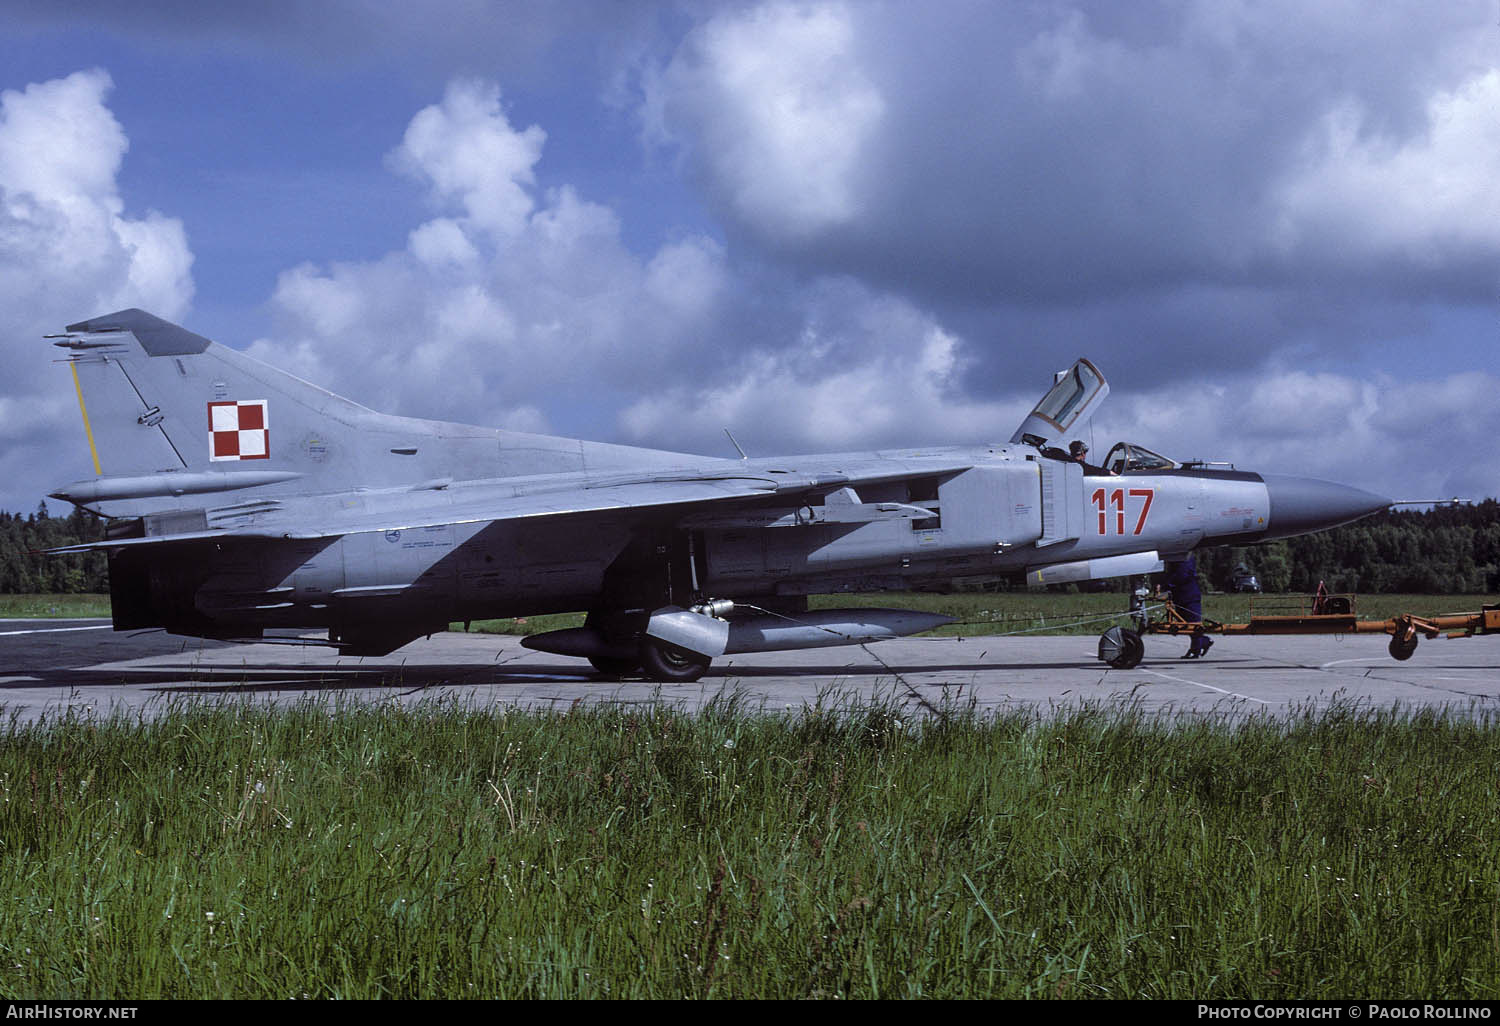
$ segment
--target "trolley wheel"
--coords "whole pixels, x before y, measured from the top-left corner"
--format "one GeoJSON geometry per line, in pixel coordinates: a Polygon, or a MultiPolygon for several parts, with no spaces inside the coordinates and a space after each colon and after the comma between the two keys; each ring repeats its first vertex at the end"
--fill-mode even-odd
{"type": "Polygon", "coordinates": [[[1144,645],[1140,635],[1133,631],[1122,627],[1112,627],[1099,638],[1098,658],[1113,668],[1120,669],[1129,669],[1135,667],[1142,661],[1144,654],[1144,645]]]}
{"type": "Polygon", "coordinates": [[[1398,636],[1393,635],[1388,646],[1390,655],[1396,660],[1403,661],[1410,659],[1418,645],[1419,637],[1414,634],[1409,638],[1404,640],[1398,636]]]}

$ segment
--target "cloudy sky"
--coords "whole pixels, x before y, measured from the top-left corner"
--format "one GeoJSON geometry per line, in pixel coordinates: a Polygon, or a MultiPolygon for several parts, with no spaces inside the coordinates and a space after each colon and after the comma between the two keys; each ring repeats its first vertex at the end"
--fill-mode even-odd
{"type": "Polygon", "coordinates": [[[726,425],[753,455],[1006,439],[1056,370],[1087,354],[1110,378],[1114,393],[1094,426],[1097,451],[1123,436],[1171,455],[1330,478],[1402,498],[1500,495],[1500,0],[1377,3],[1229,0],[882,3],[490,3],[473,0],[182,3],[0,2],[0,509],[30,511],[50,487],[90,473],[73,389],[40,335],[93,315],[137,305],[381,410],[729,456],[726,425]]]}

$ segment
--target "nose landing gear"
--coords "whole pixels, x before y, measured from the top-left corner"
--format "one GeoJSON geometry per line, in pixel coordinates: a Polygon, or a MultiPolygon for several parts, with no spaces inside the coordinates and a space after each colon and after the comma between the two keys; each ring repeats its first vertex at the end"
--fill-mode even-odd
{"type": "Polygon", "coordinates": [[[1144,646],[1140,635],[1134,631],[1121,627],[1113,627],[1106,631],[1100,638],[1098,646],[1098,658],[1113,668],[1120,669],[1132,669],[1141,662],[1144,654],[1144,646]]]}

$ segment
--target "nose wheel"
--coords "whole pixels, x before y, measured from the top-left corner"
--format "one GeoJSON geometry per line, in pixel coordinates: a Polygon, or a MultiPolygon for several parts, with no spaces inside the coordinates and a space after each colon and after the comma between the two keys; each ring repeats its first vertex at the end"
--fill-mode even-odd
{"type": "Polygon", "coordinates": [[[1113,668],[1120,669],[1134,668],[1142,661],[1144,654],[1144,646],[1140,635],[1134,631],[1121,627],[1112,627],[1100,637],[1098,648],[1098,658],[1113,668]]]}

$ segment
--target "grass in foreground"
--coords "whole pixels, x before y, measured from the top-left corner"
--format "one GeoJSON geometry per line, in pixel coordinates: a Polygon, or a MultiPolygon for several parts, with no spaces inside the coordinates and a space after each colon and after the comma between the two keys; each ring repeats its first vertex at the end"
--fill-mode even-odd
{"type": "Polygon", "coordinates": [[[735,997],[1016,996],[1201,997],[1496,997],[1500,992],[1500,724],[1347,709],[1233,726],[1084,710],[1044,720],[1025,715],[909,721],[892,705],[861,705],[789,716],[751,715],[729,699],[692,718],[661,709],[576,708],[569,716],[451,709],[182,709],[151,723],[74,721],[11,730],[0,742],[0,990],[5,997],[735,997]]]}

